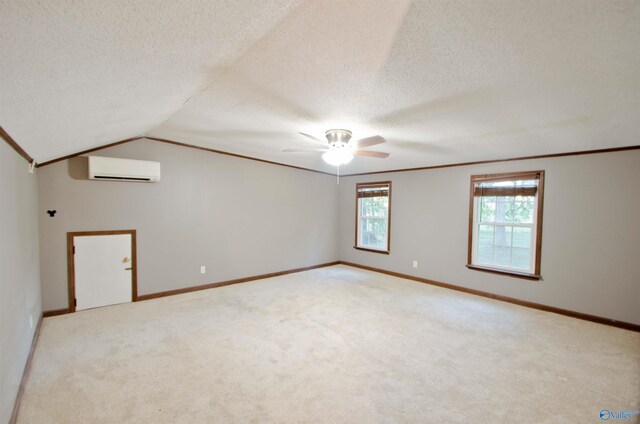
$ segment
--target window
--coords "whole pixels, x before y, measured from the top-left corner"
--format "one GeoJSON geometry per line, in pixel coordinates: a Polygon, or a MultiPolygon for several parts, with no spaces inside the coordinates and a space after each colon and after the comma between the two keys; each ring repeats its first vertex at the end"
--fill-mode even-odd
{"type": "Polygon", "coordinates": [[[356,249],[389,254],[390,228],[391,182],[377,182],[375,183],[360,183],[356,185],[356,249]]]}
{"type": "Polygon", "coordinates": [[[540,264],[544,171],[534,171],[531,172],[471,176],[471,190],[469,228],[468,268],[511,275],[531,279],[540,279],[540,264]]]}

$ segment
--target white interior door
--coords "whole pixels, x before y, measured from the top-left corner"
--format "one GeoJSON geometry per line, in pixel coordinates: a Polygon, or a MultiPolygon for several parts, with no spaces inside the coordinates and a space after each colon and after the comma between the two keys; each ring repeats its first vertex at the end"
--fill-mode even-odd
{"type": "Polygon", "coordinates": [[[132,301],[132,251],[131,234],[119,234],[115,235],[74,236],[74,246],[75,250],[74,259],[76,310],[80,310],[132,301]]]}

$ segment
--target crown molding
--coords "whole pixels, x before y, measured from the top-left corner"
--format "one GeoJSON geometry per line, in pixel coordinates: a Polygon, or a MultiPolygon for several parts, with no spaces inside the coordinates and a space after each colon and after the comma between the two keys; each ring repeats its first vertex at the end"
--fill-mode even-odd
{"type": "Polygon", "coordinates": [[[14,140],[0,125],[0,137],[30,164],[34,162],[34,159],[14,140]]]}
{"type": "MultiPolygon", "coordinates": [[[[341,174],[340,177],[350,177],[427,170],[505,162],[563,157],[637,150],[640,149],[640,145],[628,146],[580,151],[576,151],[499,159],[465,162],[419,167],[394,169],[388,170],[346,174],[341,174]]],[[[37,164],[38,168],[85,154],[137,140],[146,140],[171,144],[177,146],[201,150],[212,153],[250,160],[312,172],[333,176],[337,174],[258,158],[196,145],[169,139],[147,136],[138,136],[103,145],[90,149],[67,155],[37,164]]],[[[29,162],[34,161],[0,126],[0,136],[29,162]]]]}
{"type": "Polygon", "coordinates": [[[281,166],[312,172],[328,175],[335,176],[336,174],[288,164],[253,157],[205,147],[195,145],[168,139],[146,136],[139,136],[103,145],[67,155],[50,160],[37,165],[37,167],[42,167],[92,152],[139,140],[146,140],[174,145],[176,146],[202,150],[212,153],[230,156],[238,158],[250,160],[281,166]]]}
{"type": "Polygon", "coordinates": [[[47,161],[38,164],[37,167],[43,167],[54,163],[73,158],[78,156],[96,151],[126,143],[144,138],[141,136],[126,139],[103,145],[93,148],[74,153],[60,157],[47,161]]]}
{"type": "Polygon", "coordinates": [[[488,160],[465,162],[430,166],[409,168],[396,169],[358,173],[346,174],[340,175],[343,177],[347,177],[371,175],[391,173],[417,171],[466,166],[514,161],[518,161],[549,158],[595,154],[635,150],[640,149],[640,145],[629,146],[581,151],[576,151],[560,153],[538,155],[488,160]]]}
{"type": "Polygon", "coordinates": [[[225,151],[204,147],[168,139],[152,137],[146,136],[145,139],[161,142],[183,147],[191,148],[224,155],[250,160],[276,165],[307,171],[328,175],[335,176],[337,174],[312,169],[268,160],[258,158],[244,155],[237,154],[225,151]]]}

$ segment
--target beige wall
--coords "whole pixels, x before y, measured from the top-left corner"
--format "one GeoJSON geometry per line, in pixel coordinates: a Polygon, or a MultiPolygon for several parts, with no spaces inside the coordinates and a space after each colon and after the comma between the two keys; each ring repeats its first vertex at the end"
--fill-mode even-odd
{"type": "Polygon", "coordinates": [[[340,185],[340,259],[347,261],[589,314],[640,324],[640,151],[634,151],[512,162],[343,178],[340,185]],[[536,170],[545,170],[545,189],[541,281],[531,281],[470,270],[465,267],[467,254],[469,193],[469,176],[476,174],[536,170]],[[387,256],[354,250],[355,182],[392,180],[393,184],[391,236],[391,254],[387,256]],[[411,267],[413,259],[419,262],[418,270],[411,267]]]}
{"type": "Polygon", "coordinates": [[[41,313],[40,283],[39,285],[37,177],[29,174],[27,162],[0,139],[0,422],[4,423],[9,421],[37,323],[41,313]]]}
{"type": "Polygon", "coordinates": [[[150,141],[137,141],[99,151],[95,155],[159,161],[162,167],[162,180],[158,183],[133,183],[86,180],[86,159],[79,158],[50,165],[39,169],[39,200],[43,210],[54,209],[58,211],[54,219],[40,213],[40,226],[43,310],[67,308],[66,233],[72,231],[136,229],[138,233],[138,291],[141,295],[319,264],[337,260],[337,189],[335,177],[150,141]],[[200,275],[200,265],[207,266],[207,274],[200,275]]]}

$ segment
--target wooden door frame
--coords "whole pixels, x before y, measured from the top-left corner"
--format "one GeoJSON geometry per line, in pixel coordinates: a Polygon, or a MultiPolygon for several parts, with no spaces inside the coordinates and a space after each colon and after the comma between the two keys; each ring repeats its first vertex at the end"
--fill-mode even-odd
{"type": "Polygon", "coordinates": [[[76,312],[75,280],[74,253],[74,244],[73,246],[74,237],[87,236],[103,236],[114,235],[131,234],[132,287],[132,297],[131,301],[134,302],[138,300],[137,291],[137,249],[136,230],[111,230],[109,231],[94,231],[72,232],[67,232],[67,260],[68,282],[68,313],[76,312]]]}

